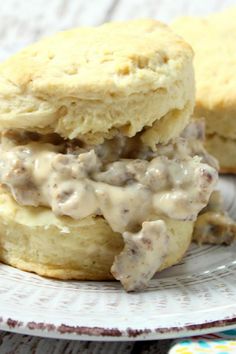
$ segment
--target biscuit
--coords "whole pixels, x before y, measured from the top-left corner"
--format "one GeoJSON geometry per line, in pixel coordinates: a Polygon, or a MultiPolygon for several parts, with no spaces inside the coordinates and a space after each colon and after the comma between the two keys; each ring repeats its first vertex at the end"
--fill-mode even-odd
{"type": "Polygon", "coordinates": [[[165,143],[177,136],[188,122],[193,109],[194,97],[194,81],[192,63],[193,52],[188,44],[169,29],[166,25],[154,20],[134,20],[126,22],[108,23],[96,28],[78,28],[56,34],[28,47],[4,62],[0,66],[0,129],[9,128],[35,131],[45,134],[55,132],[66,138],[77,138],[92,144],[102,143],[105,138],[109,138],[120,132],[124,135],[130,137],[145,129],[143,141],[152,146],[159,142],[165,143]]]}
{"type": "MultiPolygon", "coordinates": [[[[106,280],[113,279],[110,269],[114,259],[115,255],[119,254],[123,248],[124,242],[121,234],[113,232],[103,217],[98,217],[91,216],[79,221],[68,217],[56,217],[50,209],[41,207],[23,207],[16,203],[12,197],[0,187],[0,261],[23,270],[34,272],[40,275],[60,279],[101,280],[106,280]]],[[[191,241],[193,226],[193,222],[189,221],[179,221],[165,218],[166,223],[170,236],[168,255],[164,262],[159,270],[166,268],[180,261],[188,248],[191,241]]]]}
{"type": "Polygon", "coordinates": [[[206,146],[209,150],[209,152],[219,159],[221,172],[232,172],[236,173],[236,157],[235,153],[236,147],[236,83],[235,79],[236,71],[236,8],[232,8],[220,13],[211,15],[205,18],[186,17],[178,19],[173,23],[172,28],[186,40],[191,44],[195,52],[195,61],[194,61],[196,80],[196,96],[195,117],[206,117],[206,127],[207,139],[206,146]]]}
{"type": "Polygon", "coordinates": [[[220,171],[223,173],[236,173],[236,140],[230,139],[223,137],[218,134],[214,134],[212,135],[208,135],[205,144],[206,148],[210,153],[210,154],[215,156],[219,162],[220,166],[220,171]]]}

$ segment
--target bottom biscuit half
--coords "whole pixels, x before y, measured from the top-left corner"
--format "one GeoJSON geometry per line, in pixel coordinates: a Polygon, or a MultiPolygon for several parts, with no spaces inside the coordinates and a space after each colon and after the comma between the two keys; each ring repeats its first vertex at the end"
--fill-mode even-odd
{"type": "MultiPolygon", "coordinates": [[[[50,209],[41,207],[24,207],[17,204],[9,194],[0,188],[0,261],[26,271],[34,272],[43,276],[59,279],[98,280],[108,280],[113,279],[110,269],[116,255],[120,253],[123,248],[124,244],[122,236],[118,233],[113,232],[105,220],[101,217],[95,217],[91,216],[79,221],[68,217],[58,217],[54,215],[50,209]]],[[[191,241],[193,227],[193,223],[189,221],[177,221],[170,219],[165,219],[170,237],[168,255],[161,267],[161,270],[179,262],[182,258],[188,248],[191,241]]]]}

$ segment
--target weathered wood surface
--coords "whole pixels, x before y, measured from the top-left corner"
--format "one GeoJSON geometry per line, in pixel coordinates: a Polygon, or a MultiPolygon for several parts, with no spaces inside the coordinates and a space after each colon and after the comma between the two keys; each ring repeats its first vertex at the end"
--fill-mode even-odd
{"type": "MultiPolygon", "coordinates": [[[[207,0],[203,1],[175,0],[84,0],[5,0],[0,2],[0,61],[19,49],[43,36],[65,29],[82,25],[97,25],[110,20],[118,20],[142,17],[150,17],[157,18],[163,21],[168,22],[180,15],[203,15],[211,12],[218,11],[226,7],[236,4],[236,0],[207,0]]],[[[124,343],[115,342],[111,343],[101,342],[80,342],[64,340],[47,339],[3,332],[0,332],[0,354],[7,354],[88,354],[92,353],[101,354],[129,354],[127,353],[144,354],[165,354],[168,350],[171,341],[124,343]]]]}
{"type": "Polygon", "coordinates": [[[236,4],[236,0],[209,0],[201,1],[195,0],[191,1],[187,0],[90,0],[1,0],[0,5],[0,60],[6,57],[10,54],[41,37],[62,30],[80,25],[97,25],[106,21],[127,19],[141,17],[153,17],[167,22],[180,15],[203,15],[236,4]]]}

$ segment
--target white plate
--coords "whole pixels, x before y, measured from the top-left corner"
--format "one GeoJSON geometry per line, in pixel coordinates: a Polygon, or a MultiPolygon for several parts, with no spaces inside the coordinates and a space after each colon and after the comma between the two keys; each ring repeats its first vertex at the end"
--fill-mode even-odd
{"type": "MultiPolygon", "coordinates": [[[[142,293],[126,294],[118,282],[86,282],[56,281],[42,278],[36,275],[23,272],[4,265],[0,265],[0,329],[16,332],[47,337],[94,340],[131,340],[168,338],[213,332],[224,329],[229,329],[236,326],[236,245],[226,247],[222,246],[207,246],[201,247],[193,246],[182,263],[158,274],[156,278],[152,280],[148,289],[142,293]]],[[[232,177],[221,179],[220,188],[224,193],[226,206],[232,216],[236,217],[236,180],[232,177]]]]}

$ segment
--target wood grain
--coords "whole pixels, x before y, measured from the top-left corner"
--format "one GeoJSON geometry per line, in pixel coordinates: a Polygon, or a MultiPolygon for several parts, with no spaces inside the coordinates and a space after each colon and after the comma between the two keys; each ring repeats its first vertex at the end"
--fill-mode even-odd
{"type": "Polygon", "coordinates": [[[48,339],[4,332],[0,332],[0,353],[3,354],[94,354],[166,354],[172,343],[172,340],[140,342],[99,342],[75,341],[52,339],[48,339]]]}
{"type": "MultiPolygon", "coordinates": [[[[6,0],[1,2],[0,21],[0,60],[5,58],[19,49],[43,36],[62,30],[80,25],[97,25],[110,20],[118,20],[142,17],[153,17],[167,22],[180,15],[204,15],[214,11],[218,11],[227,6],[236,5],[236,0],[210,0],[206,1],[172,0],[104,0],[92,1],[82,0],[78,1],[74,0],[6,0]]],[[[151,342],[122,343],[116,342],[111,343],[99,342],[79,342],[63,340],[47,339],[3,332],[0,332],[0,353],[3,354],[78,354],[78,353],[85,354],[93,353],[100,354],[126,354],[130,353],[135,354],[143,353],[156,354],[166,354],[171,341],[151,342]]]]}
{"type": "Polygon", "coordinates": [[[0,353],[3,354],[69,354],[90,354],[88,353],[105,354],[111,353],[120,354],[126,354],[131,353],[133,349],[135,344],[131,343],[123,342],[125,343],[119,342],[110,343],[108,342],[84,342],[64,340],[50,339],[41,338],[9,333],[5,332],[0,332],[0,353]]]}
{"type": "Polygon", "coordinates": [[[0,21],[0,60],[15,52],[26,45],[33,42],[39,38],[65,29],[81,25],[97,25],[110,20],[118,20],[142,17],[152,17],[168,22],[174,18],[181,15],[203,15],[211,12],[220,10],[228,6],[236,5],[236,0],[216,0],[200,1],[178,0],[174,1],[170,0],[102,0],[95,1],[79,0],[7,0],[1,2],[0,21]]]}

